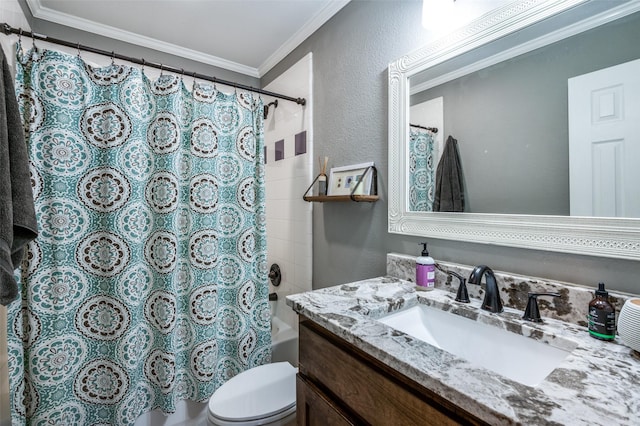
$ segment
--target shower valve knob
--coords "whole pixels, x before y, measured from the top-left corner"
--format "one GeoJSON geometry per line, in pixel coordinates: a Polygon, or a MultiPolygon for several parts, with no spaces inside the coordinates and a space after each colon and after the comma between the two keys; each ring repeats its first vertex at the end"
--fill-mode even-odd
{"type": "Polygon", "coordinates": [[[269,275],[268,275],[272,285],[276,286],[276,287],[280,285],[282,276],[281,271],[279,265],[274,263],[273,265],[272,263],[270,270],[269,275]]]}

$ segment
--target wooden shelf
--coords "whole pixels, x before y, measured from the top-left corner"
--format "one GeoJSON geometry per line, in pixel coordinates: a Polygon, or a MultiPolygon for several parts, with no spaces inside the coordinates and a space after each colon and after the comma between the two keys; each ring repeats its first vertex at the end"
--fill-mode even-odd
{"type": "Polygon", "coordinates": [[[341,195],[337,196],[304,196],[303,199],[308,202],[348,202],[352,201],[359,202],[374,202],[378,201],[379,197],[378,195],[353,195],[353,197],[349,195],[341,195]]]}
{"type": "Polygon", "coordinates": [[[306,195],[312,190],[313,186],[321,175],[318,175],[311,184],[303,196],[303,199],[308,202],[368,202],[370,203],[378,201],[379,198],[377,188],[377,169],[372,165],[366,168],[353,188],[351,192],[356,192],[358,187],[364,179],[364,178],[371,169],[372,177],[371,189],[372,195],[359,195],[352,194],[350,195],[320,196],[306,195]]]}

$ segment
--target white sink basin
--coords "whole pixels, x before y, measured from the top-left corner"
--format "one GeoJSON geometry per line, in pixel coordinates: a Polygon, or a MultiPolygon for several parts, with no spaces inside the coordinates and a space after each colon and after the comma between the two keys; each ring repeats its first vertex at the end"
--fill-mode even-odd
{"type": "Polygon", "coordinates": [[[384,317],[377,320],[391,327],[491,371],[528,386],[535,386],[541,383],[571,352],[536,340],[435,308],[423,305],[418,305],[411,308],[384,317]]]}

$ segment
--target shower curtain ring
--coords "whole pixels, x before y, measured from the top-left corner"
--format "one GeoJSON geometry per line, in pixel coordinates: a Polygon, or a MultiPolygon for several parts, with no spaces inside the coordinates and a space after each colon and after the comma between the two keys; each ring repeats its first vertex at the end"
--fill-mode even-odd
{"type": "Polygon", "coordinates": [[[164,76],[163,75],[163,64],[160,64],[160,77],[164,76]]]}
{"type": "Polygon", "coordinates": [[[141,58],[142,63],[141,72],[144,76],[144,69],[146,62],[144,58],[141,58]]]}
{"type": "Polygon", "coordinates": [[[77,43],[77,54],[78,58],[81,58],[81,56],[80,43],[77,43]]]}
{"type": "Polygon", "coordinates": [[[19,45],[20,44],[22,43],[22,39],[23,29],[21,28],[19,28],[18,41],[19,45]]]}
{"type": "Polygon", "coordinates": [[[115,54],[113,50],[111,53],[111,64],[112,66],[115,65],[114,59],[115,61],[115,54]]]}
{"type": "Polygon", "coordinates": [[[183,81],[184,74],[184,70],[185,69],[181,68],[181,72],[180,77],[181,81],[183,81]]]}

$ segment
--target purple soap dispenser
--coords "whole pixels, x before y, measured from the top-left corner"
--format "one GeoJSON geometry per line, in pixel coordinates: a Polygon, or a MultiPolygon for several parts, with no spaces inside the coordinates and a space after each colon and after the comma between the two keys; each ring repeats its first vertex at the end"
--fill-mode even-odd
{"type": "Polygon", "coordinates": [[[429,253],[427,249],[427,243],[425,242],[419,244],[424,246],[420,257],[416,257],[416,289],[429,291],[435,289],[435,262],[433,258],[429,256],[429,253]]]}

